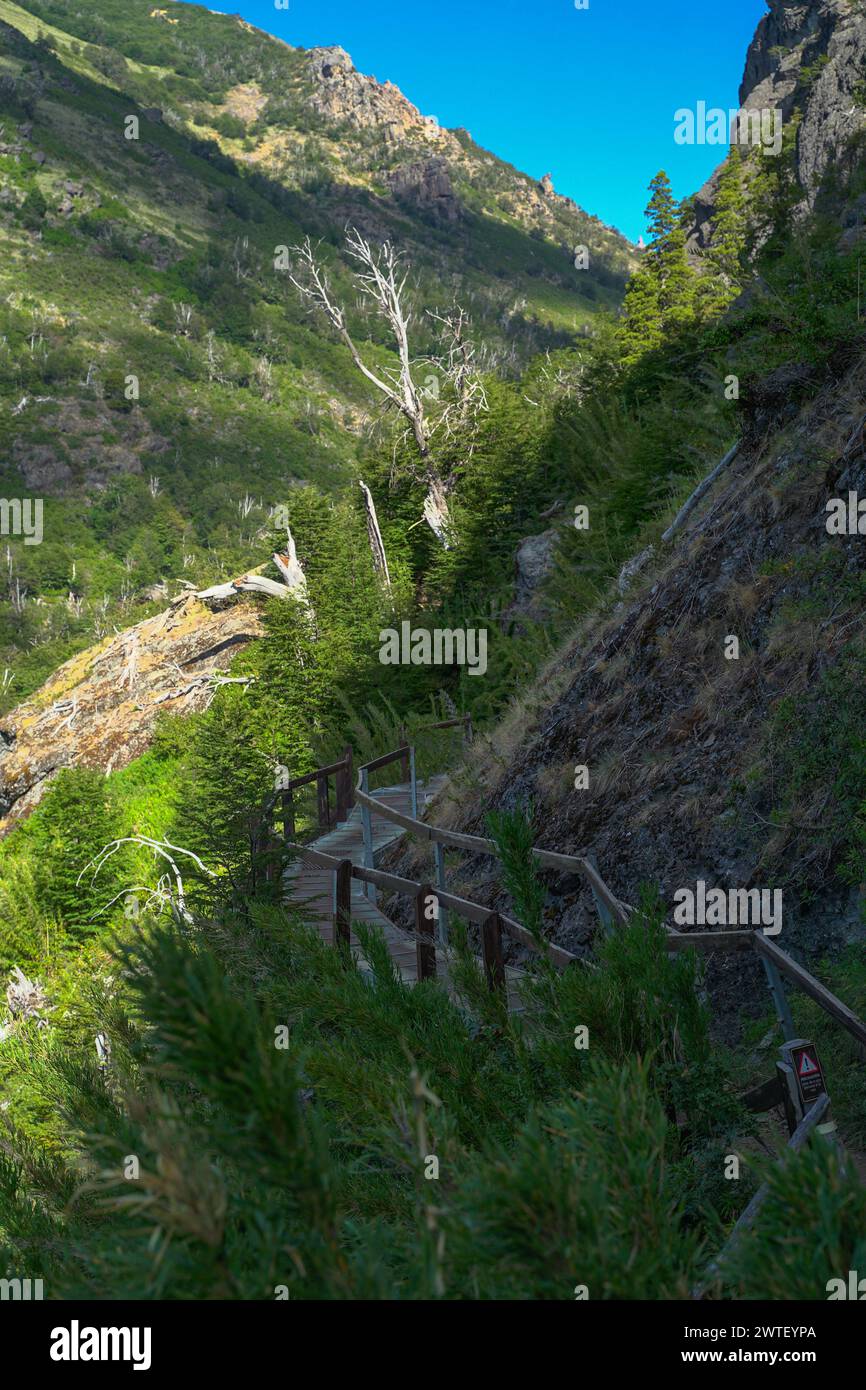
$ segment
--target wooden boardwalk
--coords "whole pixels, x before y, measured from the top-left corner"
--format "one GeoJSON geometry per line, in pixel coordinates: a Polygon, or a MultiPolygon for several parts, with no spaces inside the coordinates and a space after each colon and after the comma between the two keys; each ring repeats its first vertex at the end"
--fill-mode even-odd
{"type": "MultiPolygon", "coordinates": [[[[317,923],[320,934],[327,943],[333,944],[334,873],[303,858],[285,872],[287,900],[303,910],[305,916],[317,923]]],[[[351,883],[351,919],[380,927],[404,984],[417,983],[417,958],[415,939],[390,921],[365,892],[366,885],[354,878],[351,883]]],[[[348,859],[363,867],[363,837],[360,805],[355,805],[345,820],[310,843],[310,847],[338,859],[348,859]]],[[[383,817],[372,812],[374,865],[383,851],[402,837],[405,831],[383,817]]],[[[412,815],[409,783],[375,790],[375,797],[403,815],[412,815]]],[[[422,816],[425,807],[445,784],[447,777],[442,773],[417,784],[418,815],[422,816]]],[[[506,966],[509,1006],[513,1010],[520,1008],[518,983],[521,972],[506,966]]],[[[356,933],[352,930],[350,939],[353,956],[360,970],[370,972],[370,966],[364,957],[356,933]]],[[[437,949],[437,974],[448,984],[448,951],[440,945],[437,949]]]]}
{"type": "MultiPolygon", "coordinates": [[[[289,901],[304,909],[305,915],[318,923],[320,934],[329,943],[333,943],[334,875],[328,870],[302,859],[286,873],[287,896],[289,901]]],[[[402,978],[406,983],[415,983],[417,978],[415,941],[391,922],[365,893],[365,885],[353,878],[351,887],[352,920],[376,925],[381,928],[402,978]]],[[[363,837],[360,805],[355,805],[347,819],[313,841],[310,847],[339,859],[347,859],[363,867],[363,837]]],[[[374,863],[378,863],[382,851],[400,838],[404,832],[397,826],[380,816],[372,815],[374,863]]],[[[375,796],[403,815],[412,815],[410,786],[406,784],[376,790],[375,796]]],[[[447,777],[438,775],[423,783],[419,781],[417,790],[419,815],[444,784],[447,777]]],[[[354,931],[351,933],[351,947],[360,969],[369,970],[354,931]]]]}

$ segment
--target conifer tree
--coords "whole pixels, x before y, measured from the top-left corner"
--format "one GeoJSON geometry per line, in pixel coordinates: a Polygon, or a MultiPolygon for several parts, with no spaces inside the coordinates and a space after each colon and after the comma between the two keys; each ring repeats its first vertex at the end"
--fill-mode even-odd
{"type": "Polygon", "coordinates": [[[62,769],[42,805],[21,830],[22,839],[31,849],[38,906],[46,918],[56,920],[75,935],[92,932],[98,924],[96,918],[117,890],[118,863],[116,859],[96,879],[86,870],[100,851],[115,838],[114,818],[105,778],[101,772],[84,768],[62,769]]]}
{"type": "Polygon", "coordinates": [[[721,173],[712,222],[711,244],[705,255],[708,271],[700,277],[697,293],[699,310],[705,316],[717,314],[729,305],[738,293],[746,244],[746,229],[745,216],[746,200],[743,184],[743,161],[739,147],[733,146],[721,173]]]}
{"type": "Polygon", "coordinates": [[[667,335],[687,325],[694,317],[695,278],[686,259],[686,233],[683,213],[674,200],[668,176],[662,171],[651,181],[650,188],[651,198],[646,210],[652,240],[638,269],[629,282],[624,300],[621,337],[626,361],[632,361],[660,346],[667,335]]]}
{"type": "Polygon", "coordinates": [[[666,173],[662,170],[650,183],[651,198],[646,210],[652,239],[647,255],[647,263],[657,285],[659,309],[664,330],[675,329],[689,321],[693,307],[694,279],[686,258],[686,232],[681,213],[673,197],[670,181],[666,173]]]}
{"type": "Polygon", "coordinates": [[[742,180],[742,156],[740,150],[734,146],[722,170],[713,218],[712,257],[714,263],[730,281],[735,282],[741,270],[741,261],[745,246],[745,229],[744,225],[745,197],[742,180]]]}
{"type": "Polygon", "coordinates": [[[624,354],[626,361],[634,360],[660,346],[663,340],[662,323],[657,281],[653,268],[645,261],[631,277],[624,297],[621,336],[624,354]]]}

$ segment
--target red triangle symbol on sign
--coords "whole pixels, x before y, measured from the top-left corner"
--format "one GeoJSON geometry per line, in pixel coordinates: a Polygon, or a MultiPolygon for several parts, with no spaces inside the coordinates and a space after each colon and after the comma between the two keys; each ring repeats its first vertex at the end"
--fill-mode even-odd
{"type": "Polygon", "coordinates": [[[799,1071],[800,1076],[807,1076],[818,1073],[819,1069],[817,1064],[807,1053],[803,1053],[800,1060],[799,1071]]]}

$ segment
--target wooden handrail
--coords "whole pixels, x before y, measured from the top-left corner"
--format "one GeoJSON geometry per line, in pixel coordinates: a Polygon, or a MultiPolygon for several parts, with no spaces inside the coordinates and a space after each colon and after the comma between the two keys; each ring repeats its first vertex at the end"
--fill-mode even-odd
{"type": "Polygon", "coordinates": [[[292,779],[279,789],[280,793],[298,789],[303,786],[317,781],[321,778],[333,775],[348,768],[350,761],[346,756],[343,759],[333,764],[319,768],[306,775],[292,779]]]}
{"type": "MultiPolygon", "coordinates": [[[[498,848],[493,840],[445,830],[414,817],[404,815],[363,789],[363,785],[370,772],[397,760],[405,755],[403,748],[359,767],[355,796],[356,802],[366,809],[430,842],[498,856],[498,848]]],[[[593,866],[581,857],[558,855],[545,851],[533,850],[533,855],[548,866],[580,871],[619,922],[627,921],[631,909],[621,903],[609,889],[593,866]]],[[[541,943],[521,924],[501,914],[496,914],[503,930],[530,950],[544,953],[559,966],[565,966],[578,959],[575,955],[550,942],[541,943]]],[[[492,912],[490,908],[455,896],[440,888],[435,892],[442,906],[478,925],[483,925],[492,912]]],[[[407,880],[386,881],[389,877],[369,868],[355,876],[390,891],[408,892],[407,880]]]]}
{"type": "MultiPolygon", "coordinates": [[[[760,930],[747,930],[680,932],[667,925],[667,945],[673,951],[693,949],[707,952],[752,950],[798,986],[851,1035],[861,1046],[866,1047],[866,1025],[834,994],[760,930]]],[[[369,773],[399,760],[405,764],[410,745],[406,744],[359,767],[354,799],[367,810],[431,843],[497,856],[499,850],[492,839],[446,830],[396,810],[362,788],[369,773]]],[[[503,930],[530,950],[544,952],[557,966],[564,967],[580,958],[551,942],[540,943],[523,925],[484,906],[450,893],[440,886],[430,890],[442,907],[483,928],[492,916],[497,921],[487,934],[488,950],[493,950],[491,933],[503,930]]],[[[610,890],[593,864],[587,858],[534,848],[532,854],[540,866],[581,874],[610,915],[623,926],[633,911],[610,890]]],[[[352,865],[351,878],[414,899],[425,885],[372,868],[352,865]]],[[[346,862],[308,847],[291,844],[287,833],[287,848],[308,858],[320,866],[337,871],[346,862]]],[[[302,784],[344,769],[352,763],[349,755],[339,763],[318,770],[292,785],[302,784]]],[[[457,719],[433,727],[442,727],[464,721],[457,719]]]]}
{"type": "Polygon", "coordinates": [[[363,765],[359,770],[359,782],[360,780],[360,772],[365,771],[369,773],[379,769],[393,762],[403,759],[406,755],[406,749],[407,745],[403,745],[394,751],[383,755],[363,765]]]}
{"type": "Polygon", "coordinates": [[[317,820],[320,828],[331,828],[330,800],[328,780],[333,775],[336,779],[336,816],[337,822],[347,817],[354,803],[352,772],[353,768],[353,753],[351,745],[347,745],[344,756],[341,760],[290,780],[284,785],[277,788],[266,800],[262,812],[264,820],[272,820],[277,803],[281,801],[283,810],[284,839],[287,844],[293,841],[295,832],[293,793],[302,787],[315,783],[317,788],[317,820]]]}
{"type": "Polygon", "coordinates": [[[839,999],[773,941],[759,930],[752,933],[752,945],[757,954],[768,960],[816,1002],[861,1044],[866,1044],[866,1025],[839,999]]]}
{"type": "Polygon", "coordinates": [[[760,929],[750,929],[715,932],[678,932],[668,926],[667,931],[668,944],[672,950],[696,949],[711,952],[719,950],[730,951],[749,949],[773,965],[810,997],[860,1044],[866,1046],[866,1024],[846,1005],[813,975],[781,948],[760,929]]]}
{"type": "Polygon", "coordinates": [[[444,729],[460,726],[471,728],[472,724],[472,717],[469,713],[446,720],[418,726],[417,731],[422,732],[444,729]]]}
{"type": "Polygon", "coordinates": [[[292,842],[285,845],[288,853],[297,853],[320,867],[328,869],[335,869],[342,861],[338,858],[327,854],[312,847],[292,842]]]}
{"type": "MultiPolygon", "coordinates": [[[[351,876],[361,882],[371,884],[387,891],[414,898],[423,885],[416,881],[407,879],[379,870],[353,864],[351,876]]],[[[531,933],[519,923],[500,914],[501,927],[510,935],[532,950],[545,952],[557,966],[565,967],[579,958],[551,941],[540,945],[531,933]]],[[[430,892],[441,905],[476,925],[482,925],[491,916],[491,909],[437,888],[431,888],[430,892]]],[[[336,872],[343,860],[304,845],[292,844],[286,847],[290,852],[297,853],[319,866],[336,872]]]]}
{"type": "MultiPolygon", "coordinates": [[[[362,774],[379,764],[371,763],[360,768],[355,794],[356,801],[386,819],[415,834],[423,840],[479,853],[497,856],[499,851],[493,840],[443,829],[397,811],[361,788],[362,774]]],[[[628,921],[631,909],[614,895],[593,866],[583,857],[556,853],[534,848],[532,852],[535,859],[543,866],[582,874],[616,919],[623,924],[628,921]]]]}

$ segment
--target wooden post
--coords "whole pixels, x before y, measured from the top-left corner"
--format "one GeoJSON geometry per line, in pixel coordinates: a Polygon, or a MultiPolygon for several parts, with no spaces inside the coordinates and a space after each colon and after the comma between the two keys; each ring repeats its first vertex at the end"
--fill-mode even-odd
{"type": "Polygon", "coordinates": [[[346,793],[345,782],[345,768],[340,767],[335,775],[335,823],[339,824],[346,819],[345,798],[346,793]]]}
{"type": "Polygon", "coordinates": [[[484,965],[488,986],[491,990],[506,989],[506,977],[502,951],[502,930],[500,917],[497,912],[491,912],[482,925],[482,942],[484,965]]]}
{"type": "Polygon", "coordinates": [[[401,780],[406,784],[410,779],[409,744],[405,725],[401,725],[399,733],[400,741],[398,747],[403,750],[401,758],[401,780]]]}
{"type": "MultiPolygon", "coordinates": [[[[364,867],[371,869],[375,867],[374,859],[371,809],[363,802],[361,808],[362,829],[364,853],[364,867]]],[[[365,795],[369,795],[369,774],[365,768],[361,773],[361,790],[365,795]]],[[[365,895],[375,904],[376,900],[376,890],[374,885],[365,883],[364,888],[365,895]]]]}
{"type": "Polygon", "coordinates": [[[350,945],[351,935],[351,903],[352,871],[353,865],[351,860],[342,860],[335,871],[334,945],[344,945],[348,949],[350,945]]]}
{"type": "Polygon", "coordinates": [[[344,750],[344,765],[336,775],[335,781],[336,787],[336,820],[339,824],[347,819],[353,802],[352,779],[352,748],[348,745],[344,750]]]}
{"type": "Polygon", "coordinates": [[[436,977],[436,953],[434,941],[434,919],[428,915],[428,904],[431,899],[438,902],[433,888],[428,884],[421,884],[417,891],[415,901],[415,921],[416,943],[417,977],[419,981],[436,977]]]}
{"type": "Polygon", "coordinates": [[[318,825],[323,829],[330,829],[330,824],[329,786],[327,776],[321,776],[317,780],[318,825]]]}
{"type": "MultiPolygon", "coordinates": [[[[437,887],[443,891],[447,891],[445,856],[445,848],[441,842],[435,841],[434,846],[437,881],[437,887]]],[[[438,940],[444,947],[448,942],[448,909],[439,901],[438,940]]]]}
{"type": "Polygon", "coordinates": [[[260,819],[253,836],[253,852],[255,859],[260,861],[262,882],[267,883],[274,882],[278,875],[278,865],[277,860],[278,846],[270,813],[265,812],[260,819]]]}
{"type": "Polygon", "coordinates": [[[282,802],[284,829],[284,839],[286,843],[290,843],[294,842],[296,833],[295,826],[293,798],[292,789],[288,789],[283,792],[282,802]]]}
{"type": "Polygon", "coordinates": [[[346,763],[346,785],[347,789],[346,804],[347,815],[355,804],[353,766],[353,750],[351,745],[346,745],[344,752],[346,763]]]}

